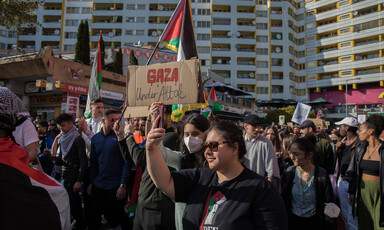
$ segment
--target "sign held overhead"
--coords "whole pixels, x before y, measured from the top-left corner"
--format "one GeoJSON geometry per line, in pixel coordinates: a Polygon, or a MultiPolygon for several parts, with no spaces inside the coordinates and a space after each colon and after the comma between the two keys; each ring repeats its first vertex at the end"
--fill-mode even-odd
{"type": "Polygon", "coordinates": [[[148,106],[155,102],[161,102],[166,105],[175,104],[190,104],[204,102],[204,98],[198,59],[183,61],[157,64],[146,66],[129,66],[127,69],[127,106],[131,107],[136,106],[148,106]]]}

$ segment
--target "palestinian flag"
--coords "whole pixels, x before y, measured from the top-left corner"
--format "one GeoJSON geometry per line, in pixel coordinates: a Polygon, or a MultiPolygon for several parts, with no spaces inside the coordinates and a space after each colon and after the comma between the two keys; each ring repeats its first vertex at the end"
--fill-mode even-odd
{"type": "Polygon", "coordinates": [[[62,229],[71,230],[69,198],[65,188],[59,183],[44,173],[34,168],[29,166],[29,154],[25,149],[17,145],[8,138],[0,138],[0,185],[0,215],[1,229],[62,229]]]}
{"type": "Polygon", "coordinates": [[[208,117],[211,112],[218,111],[222,111],[223,109],[223,108],[219,102],[218,104],[218,102],[214,86],[214,82],[213,81],[212,87],[210,91],[209,96],[206,100],[208,101],[209,107],[206,108],[202,110],[202,114],[206,117],[208,117]]]}
{"type": "Polygon", "coordinates": [[[160,39],[165,47],[176,52],[177,52],[177,61],[189,60],[194,57],[198,57],[193,27],[191,9],[189,0],[180,0],[166,27],[165,28],[160,39]]]}
{"type": "Polygon", "coordinates": [[[102,33],[100,33],[99,41],[94,60],[90,78],[88,95],[87,99],[86,108],[85,114],[86,118],[91,118],[92,112],[91,114],[90,108],[91,102],[95,99],[100,98],[100,92],[102,80],[102,74],[101,53],[100,42],[102,39],[102,33]]]}

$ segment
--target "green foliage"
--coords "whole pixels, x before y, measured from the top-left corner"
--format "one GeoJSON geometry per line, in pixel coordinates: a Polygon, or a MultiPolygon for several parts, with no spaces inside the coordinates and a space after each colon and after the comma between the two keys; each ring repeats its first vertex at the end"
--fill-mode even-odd
{"type": "Polygon", "coordinates": [[[115,57],[113,63],[113,69],[112,71],[116,73],[123,74],[123,58],[122,49],[120,48],[118,52],[115,55],[115,57]]]}
{"type": "Polygon", "coordinates": [[[78,28],[78,32],[77,39],[75,55],[75,60],[79,61],[86,65],[89,65],[90,61],[90,48],[89,31],[88,22],[86,19],[84,23],[82,20],[78,28]]]}
{"type": "Polygon", "coordinates": [[[39,25],[35,12],[41,3],[40,1],[31,1],[9,0],[2,0],[0,3],[0,26],[3,26],[9,29],[13,28],[19,31],[22,24],[27,24],[30,26],[34,26],[39,25]]]}
{"type": "Polygon", "coordinates": [[[309,112],[308,118],[316,118],[316,116],[315,112],[311,111],[310,110],[310,114],[309,112]]]}
{"type": "Polygon", "coordinates": [[[263,119],[264,119],[264,123],[269,124],[270,124],[273,122],[277,124],[279,123],[279,116],[281,115],[285,115],[285,122],[287,122],[291,121],[293,115],[295,110],[295,106],[290,106],[283,108],[279,108],[268,113],[263,119]]]}
{"type": "Polygon", "coordinates": [[[101,37],[100,44],[101,60],[102,69],[105,69],[105,45],[102,35],[101,37]]]}
{"type": "Polygon", "coordinates": [[[135,51],[131,50],[129,58],[129,65],[138,65],[138,61],[134,54],[134,52],[135,51]]]}

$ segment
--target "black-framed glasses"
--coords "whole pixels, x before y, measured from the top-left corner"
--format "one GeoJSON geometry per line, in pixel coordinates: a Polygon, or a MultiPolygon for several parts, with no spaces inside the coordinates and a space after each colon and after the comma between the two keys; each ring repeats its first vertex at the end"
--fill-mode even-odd
{"type": "Polygon", "coordinates": [[[209,150],[213,152],[218,151],[218,146],[226,143],[232,143],[229,141],[224,141],[220,143],[219,142],[215,142],[205,143],[202,145],[203,151],[205,152],[207,148],[211,149],[209,150]]]}

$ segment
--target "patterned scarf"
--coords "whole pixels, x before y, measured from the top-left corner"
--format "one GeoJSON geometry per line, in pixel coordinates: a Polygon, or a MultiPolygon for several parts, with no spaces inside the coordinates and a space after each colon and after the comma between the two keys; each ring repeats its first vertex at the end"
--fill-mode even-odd
{"type": "Polygon", "coordinates": [[[15,95],[12,91],[5,87],[0,87],[0,103],[4,104],[6,105],[16,113],[18,119],[19,119],[24,116],[25,116],[29,117],[30,115],[27,108],[18,96],[15,95]]]}
{"type": "Polygon", "coordinates": [[[68,153],[70,151],[74,141],[80,135],[76,127],[74,125],[73,127],[69,132],[65,134],[66,133],[61,132],[62,136],[59,141],[60,147],[60,151],[62,155],[62,158],[64,158],[68,153]]]}

